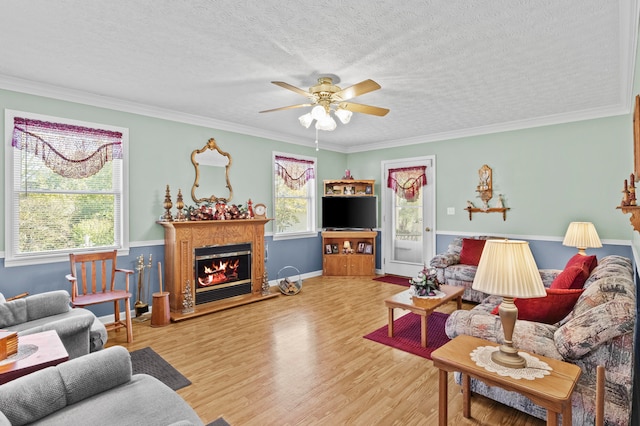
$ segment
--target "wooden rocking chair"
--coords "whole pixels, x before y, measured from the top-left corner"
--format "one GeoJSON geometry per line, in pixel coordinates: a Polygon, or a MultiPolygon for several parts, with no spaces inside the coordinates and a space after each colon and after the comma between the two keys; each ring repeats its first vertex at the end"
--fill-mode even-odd
{"type": "Polygon", "coordinates": [[[105,324],[107,330],[118,330],[124,327],[127,331],[127,342],[133,342],[132,325],[130,308],[129,275],[133,274],[133,270],[120,269],[116,267],[117,250],[107,252],[101,252],[82,254],[70,254],[71,273],[65,276],[72,283],[71,301],[72,307],[82,307],[109,302],[114,302],[114,323],[105,324]],[[115,288],[116,273],[123,273],[125,278],[125,290],[120,290],[115,288]],[[125,321],[121,321],[119,304],[120,300],[124,301],[125,321]]]}

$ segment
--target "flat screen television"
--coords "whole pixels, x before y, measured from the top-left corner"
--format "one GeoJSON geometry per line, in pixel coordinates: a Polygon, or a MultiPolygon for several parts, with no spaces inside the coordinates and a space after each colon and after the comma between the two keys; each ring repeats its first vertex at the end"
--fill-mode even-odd
{"type": "Polygon", "coordinates": [[[326,196],[322,198],[322,227],[326,229],[373,229],[377,227],[377,197],[373,196],[356,196],[352,197],[346,196],[336,196],[328,197],[326,196]]]}

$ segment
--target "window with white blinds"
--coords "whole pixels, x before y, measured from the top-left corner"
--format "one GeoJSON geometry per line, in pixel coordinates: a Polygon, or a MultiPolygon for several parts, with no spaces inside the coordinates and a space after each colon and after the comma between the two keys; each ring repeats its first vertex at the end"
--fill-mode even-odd
{"type": "Polygon", "coordinates": [[[125,214],[127,205],[126,180],[126,158],[128,139],[128,129],[7,110],[5,116],[6,135],[5,160],[7,180],[5,184],[5,266],[13,266],[67,260],[69,252],[75,252],[117,249],[128,249],[128,222],[125,214]]]}
{"type": "Polygon", "coordinates": [[[298,237],[303,237],[315,234],[316,230],[315,224],[316,198],[315,194],[316,178],[316,159],[297,155],[274,153],[273,157],[274,175],[274,196],[275,216],[274,239],[298,237]]]}

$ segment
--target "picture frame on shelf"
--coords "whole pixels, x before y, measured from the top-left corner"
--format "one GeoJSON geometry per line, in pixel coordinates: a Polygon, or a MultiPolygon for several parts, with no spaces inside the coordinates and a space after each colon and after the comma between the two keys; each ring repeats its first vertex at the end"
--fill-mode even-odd
{"type": "Polygon", "coordinates": [[[339,253],[339,251],[338,244],[332,244],[332,252],[330,253],[336,254],[334,253],[339,253]]]}
{"type": "Polygon", "coordinates": [[[365,242],[359,242],[357,246],[357,253],[364,253],[365,249],[365,242]]]}
{"type": "Polygon", "coordinates": [[[331,244],[326,244],[325,247],[325,254],[332,254],[333,252],[333,250],[331,244]]]}
{"type": "Polygon", "coordinates": [[[367,195],[371,195],[372,193],[372,187],[369,185],[368,184],[365,188],[365,194],[367,195]]]}
{"type": "Polygon", "coordinates": [[[372,254],[372,250],[373,248],[372,244],[366,243],[364,247],[364,253],[367,254],[372,254]]]}

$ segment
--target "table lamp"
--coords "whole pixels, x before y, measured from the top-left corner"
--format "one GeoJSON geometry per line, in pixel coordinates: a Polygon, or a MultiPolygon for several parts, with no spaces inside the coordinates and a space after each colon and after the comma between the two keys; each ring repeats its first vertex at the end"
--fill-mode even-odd
{"type": "Polygon", "coordinates": [[[590,222],[571,222],[568,228],[562,244],[564,245],[578,248],[578,254],[586,255],[585,248],[600,248],[602,245],[594,225],[590,222]]]}
{"type": "Polygon", "coordinates": [[[498,351],[492,353],[492,361],[500,365],[511,368],[526,368],[526,360],[518,354],[517,349],[513,347],[512,337],[518,313],[518,310],[514,303],[514,298],[534,298],[547,296],[538,268],[529,247],[528,242],[515,240],[496,240],[486,240],[472,286],[473,289],[490,294],[503,296],[503,300],[499,307],[499,314],[504,333],[504,343],[500,346],[498,351]]]}

